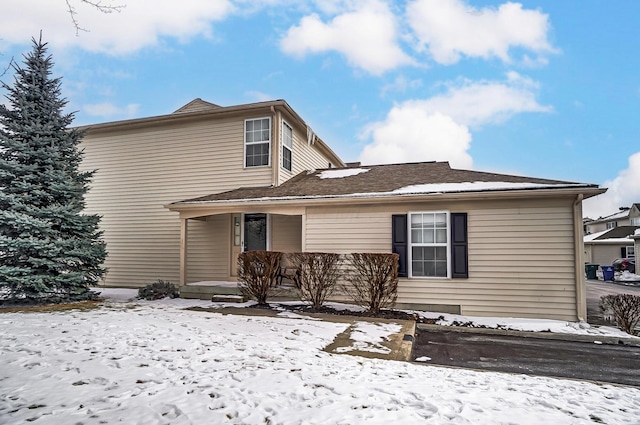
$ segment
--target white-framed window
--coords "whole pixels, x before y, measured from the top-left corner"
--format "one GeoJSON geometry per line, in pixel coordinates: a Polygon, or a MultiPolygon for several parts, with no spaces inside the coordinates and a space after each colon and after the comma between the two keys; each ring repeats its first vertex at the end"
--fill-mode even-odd
{"type": "Polygon", "coordinates": [[[635,226],[640,226],[640,217],[635,217],[630,219],[630,225],[635,226]]]}
{"type": "Polygon", "coordinates": [[[292,161],[293,139],[293,132],[292,127],[283,121],[282,130],[282,167],[288,171],[292,171],[292,161]]]}
{"type": "Polygon", "coordinates": [[[616,221],[611,221],[613,222],[607,222],[606,225],[606,229],[612,229],[618,226],[616,221]]]}
{"type": "Polygon", "coordinates": [[[448,211],[429,211],[425,212],[414,212],[409,214],[409,230],[408,234],[409,252],[409,277],[433,277],[446,278],[450,277],[450,239],[449,235],[450,221],[450,215],[448,211]]]}
{"type": "Polygon", "coordinates": [[[271,117],[251,119],[245,120],[245,167],[263,166],[270,165],[271,128],[271,117]]]}
{"type": "Polygon", "coordinates": [[[635,247],[633,246],[627,246],[626,249],[626,254],[625,258],[635,258],[635,247]]]}

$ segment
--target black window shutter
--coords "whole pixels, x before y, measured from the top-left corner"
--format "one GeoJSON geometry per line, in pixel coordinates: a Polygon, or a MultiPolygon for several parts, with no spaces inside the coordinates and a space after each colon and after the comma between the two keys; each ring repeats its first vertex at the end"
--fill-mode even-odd
{"type": "Polygon", "coordinates": [[[407,248],[408,244],[407,231],[407,214],[393,215],[392,217],[392,252],[399,255],[399,262],[398,273],[399,277],[407,277],[407,248]]]}
{"type": "Polygon", "coordinates": [[[625,258],[626,256],[626,247],[621,247],[621,258],[625,258]]]}
{"type": "Polygon", "coordinates": [[[467,213],[451,213],[451,235],[452,257],[452,278],[468,278],[468,243],[467,220],[467,213]]]}

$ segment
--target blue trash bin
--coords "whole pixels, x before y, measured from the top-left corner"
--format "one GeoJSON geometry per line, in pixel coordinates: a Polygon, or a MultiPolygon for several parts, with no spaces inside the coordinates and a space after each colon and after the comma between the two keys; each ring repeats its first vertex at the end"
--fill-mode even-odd
{"type": "Polygon", "coordinates": [[[613,281],[614,275],[614,267],[612,266],[601,266],[601,267],[603,274],[603,280],[606,281],[613,281]]]}

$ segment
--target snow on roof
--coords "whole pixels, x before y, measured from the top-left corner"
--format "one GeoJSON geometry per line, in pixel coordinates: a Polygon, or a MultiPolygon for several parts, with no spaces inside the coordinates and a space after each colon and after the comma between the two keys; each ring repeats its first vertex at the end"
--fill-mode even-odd
{"type": "Polygon", "coordinates": [[[595,224],[600,222],[604,222],[616,219],[622,218],[626,218],[629,216],[630,210],[631,209],[626,209],[619,211],[610,215],[602,217],[600,217],[589,224],[595,224]]]}
{"type": "Polygon", "coordinates": [[[555,187],[559,184],[520,182],[503,182],[495,181],[493,182],[479,181],[474,182],[452,183],[438,183],[413,185],[404,187],[397,189],[392,192],[397,194],[428,193],[463,192],[493,190],[503,190],[526,189],[534,188],[555,187]]]}
{"type": "Polygon", "coordinates": [[[603,231],[590,234],[584,236],[584,242],[590,242],[601,236],[606,233],[609,232],[610,229],[608,229],[603,231]]]}
{"type": "MultiPolygon", "coordinates": [[[[336,194],[308,195],[261,196],[246,198],[241,198],[219,199],[215,200],[203,199],[189,200],[178,202],[182,204],[224,203],[235,202],[256,202],[294,200],[303,200],[337,198],[368,198],[394,196],[453,193],[516,190],[523,189],[552,189],[582,187],[588,186],[587,184],[537,183],[488,182],[469,182],[465,183],[443,183],[416,185],[408,186],[385,192],[360,192],[336,194]]],[[[331,178],[340,178],[338,177],[328,177],[331,178]]]]}
{"type": "Polygon", "coordinates": [[[629,245],[633,243],[631,236],[623,236],[619,230],[624,230],[626,226],[622,226],[617,228],[609,229],[599,232],[591,234],[586,235],[582,238],[584,243],[595,244],[616,244],[629,245]],[[610,237],[605,237],[608,233],[610,237]]]}
{"type": "Polygon", "coordinates": [[[369,169],[359,168],[347,168],[345,169],[334,169],[322,171],[318,176],[321,179],[331,179],[348,177],[364,173],[369,171],[369,169]]]}

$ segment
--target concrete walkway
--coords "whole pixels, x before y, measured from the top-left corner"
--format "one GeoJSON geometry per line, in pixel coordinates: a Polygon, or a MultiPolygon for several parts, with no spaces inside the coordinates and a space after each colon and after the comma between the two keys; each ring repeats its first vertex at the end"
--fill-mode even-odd
{"type": "MultiPolygon", "coordinates": [[[[290,313],[330,322],[350,324],[348,328],[336,336],[332,343],[325,347],[324,351],[335,354],[345,354],[371,358],[376,358],[388,360],[410,361],[411,359],[414,337],[416,330],[416,322],[411,320],[398,320],[334,314],[301,312],[295,311],[290,313]],[[353,349],[356,341],[351,338],[359,322],[383,324],[400,324],[400,331],[389,335],[387,340],[380,343],[388,352],[353,349]]],[[[270,317],[277,317],[283,311],[263,308],[249,308],[227,307],[222,309],[190,308],[190,310],[213,312],[223,314],[270,317]]]]}

